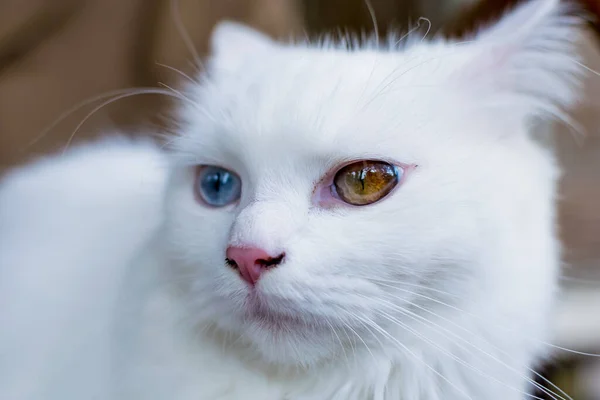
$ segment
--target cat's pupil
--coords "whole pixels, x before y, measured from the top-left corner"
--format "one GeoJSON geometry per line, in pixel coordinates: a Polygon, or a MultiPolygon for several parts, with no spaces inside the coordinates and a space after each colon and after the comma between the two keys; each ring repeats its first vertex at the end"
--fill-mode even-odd
{"type": "Polygon", "coordinates": [[[222,180],[227,180],[228,177],[224,174],[219,173],[215,173],[207,177],[207,184],[209,185],[210,189],[216,191],[214,192],[219,192],[222,180]]]}
{"type": "Polygon", "coordinates": [[[227,174],[215,173],[208,178],[209,183],[212,182],[214,191],[218,193],[221,186],[221,182],[224,181],[228,180],[228,178],[227,174]]]}

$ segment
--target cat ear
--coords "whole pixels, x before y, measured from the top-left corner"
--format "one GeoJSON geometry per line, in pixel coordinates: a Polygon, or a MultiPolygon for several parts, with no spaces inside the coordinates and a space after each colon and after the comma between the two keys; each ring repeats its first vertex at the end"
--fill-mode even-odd
{"type": "Polygon", "coordinates": [[[213,31],[211,39],[212,62],[222,69],[234,70],[243,65],[244,61],[251,57],[258,57],[276,47],[276,42],[268,36],[248,26],[236,22],[228,21],[223,21],[218,24],[213,31]]]}
{"type": "Polygon", "coordinates": [[[548,112],[556,115],[562,108],[571,106],[577,99],[579,79],[583,71],[577,59],[577,44],[582,32],[583,18],[576,15],[574,6],[565,5],[561,0],[531,0],[508,13],[496,24],[478,34],[474,42],[470,44],[472,57],[468,57],[467,65],[462,68],[463,76],[480,91],[479,95],[488,96],[489,100],[510,104],[526,115],[548,112]]]}

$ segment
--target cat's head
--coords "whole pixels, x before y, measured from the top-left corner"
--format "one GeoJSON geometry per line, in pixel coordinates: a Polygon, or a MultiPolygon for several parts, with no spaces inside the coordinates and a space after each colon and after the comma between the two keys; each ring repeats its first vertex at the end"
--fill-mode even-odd
{"type": "Polygon", "coordinates": [[[391,39],[386,47],[373,44],[355,48],[330,43],[282,45],[246,27],[226,22],[218,27],[213,36],[214,53],[202,82],[188,87],[185,105],[180,115],[180,136],[174,140],[175,170],[169,191],[167,233],[173,260],[174,281],[181,283],[193,317],[237,338],[267,361],[282,364],[309,364],[341,354],[344,345],[360,348],[366,342],[391,342],[385,331],[404,344],[415,338],[398,327],[398,321],[410,322],[406,313],[421,314],[427,309],[453,319],[458,312],[440,303],[488,312],[505,312],[535,324],[542,315],[552,288],[558,252],[553,233],[553,195],[557,174],[551,156],[530,138],[529,128],[535,117],[557,114],[575,101],[578,66],[574,58],[578,21],[554,1],[537,0],[520,7],[468,42],[455,43],[438,40],[391,39]],[[510,291],[515,298],[502,302],[501,297],[510,291]]]}

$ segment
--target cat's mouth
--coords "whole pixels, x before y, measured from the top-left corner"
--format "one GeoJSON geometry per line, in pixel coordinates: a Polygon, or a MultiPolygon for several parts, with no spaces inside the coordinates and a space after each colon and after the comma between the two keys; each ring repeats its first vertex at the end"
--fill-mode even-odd
{"type": "Polygon", "coordinates": [[[249,296],[246,304],[245,311],[246,318],[250,321],[263,327],[273,330],[284,330],[306,328],[314,328],[317,322],[312,320],[312,318],[308,318],[300,313],[296,315],[289,311],[283,312],[269,305],[269,302],[258,295],[254,294],[249,296]]]}
{"type": "Polygon", "coordinates": [[[270,312],[266,312],[254,310],[248,313],[248,317],[254,322],[259,324],[261,326],[271,329],[278,330],[294,328],[307,327],[307,324],[303,320],[299,318],[295,318],[290,316],[281,314],[277,314],[270,312]]]}

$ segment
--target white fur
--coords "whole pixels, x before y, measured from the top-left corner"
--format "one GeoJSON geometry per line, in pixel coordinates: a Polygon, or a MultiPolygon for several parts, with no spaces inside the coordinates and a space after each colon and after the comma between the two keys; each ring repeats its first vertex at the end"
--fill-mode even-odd
{"type": "Polygon", "coordinates": [[[104,142],[15,171],[0,186],[0,399],[143,399],[378,400],[523,399],[531,389],[529,368],[546,353],[547,317],[554,298],[560,253],[554,230],[554,201],[558,172],[551,154],[529,136],[531,119],[574,103],[577,67],[573,46],[578,30],[575,18],[564,16],[558,1],[537,0],[520,8],[472,43],[422,42],[401,50],[371,46],[351,51],[302,45],[284,46],[229,22],[217,29],[213,42],[216,47],[205,81],[186,90],[191,102],[179,113],[180,131],[170,158],[146,144],[104,142]],[[419,165],[387,199],[368,207],[321,209],[311,202],[313,190],[323,176],[346,160],[375,158],[419,165]],[[236,171],[244,182],[240,204],[220,209],[205,208],[194,199],[193,189],[194,165],[216,164],[236,171]],[[286,253],[285,263],[263,275],[253,295],[235,272],[223,264],[227,245],[248,244],[286,253]],[[250,301],[257,301],[273,316],[269,322],[253,317],[250,301]]]}

